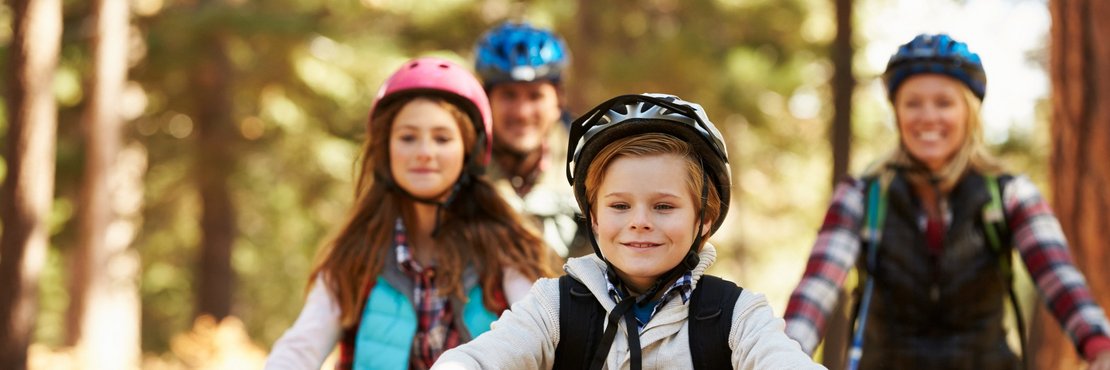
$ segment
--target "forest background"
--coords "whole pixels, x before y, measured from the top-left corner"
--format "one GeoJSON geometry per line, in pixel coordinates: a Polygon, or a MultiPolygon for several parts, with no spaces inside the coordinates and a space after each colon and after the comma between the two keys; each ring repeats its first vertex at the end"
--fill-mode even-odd
{"type": "MultiPolygon", "coordinates": [[[[712,272],[767,294],[779,315],[802,271],[836,178],[861,171],[896,142],[889,105],[878,77],[894,47],[921,32],[949,32],[983,55],[990,82],[984,108],[989,143],[1014,171],[1028,174],[1054,203],[1083,270],[1105,308],[1110,302],[1109,256],[1099,232],[1110,227],[1109,167],[1103,164],[1110,148],[1110,41],[1110,25],[1110,5],[1099,1],[973,0],[712,0],[515,1],[501,0],[9,0],[0,6],[0,63],[4,64],[5,99],[0,117],[2,244],[0,259],[0,318],[8,325],[0,337],[0,368],[259,368],[268,348],[297,317],[315,251],[343,218],[352,196],[352,165],[363,136],[366,113],[379,84],[406,59],[433,54],[472,66],[473,44],[485,30],[509,18],[555,29],[567,39],[573,58],[565,89],[571,113],[579,113],[607,98],[621,93],[667,92],[701,103],[728,139],[735,189],[728,221],[713,241],[722,252],[712,272]]],[[[1055,323],[1029,313],[1038,363],[1051,368],[1075,366],[1075,356],[1055,323]]],[[[1028,308],[1036,297],[1024,280],[1022,294],[1028,308]]],[[[837,350],[820,358],[838,368],[837,350]]]]}

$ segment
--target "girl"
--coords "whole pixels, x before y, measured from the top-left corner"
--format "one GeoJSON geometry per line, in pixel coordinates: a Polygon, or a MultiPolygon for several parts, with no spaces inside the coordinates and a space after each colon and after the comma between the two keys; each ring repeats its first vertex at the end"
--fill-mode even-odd
{"type": "Polygon", "coordinates": [[[1066,241],[1050,208],[1027,177],[1005,175],[985,148],[979,111],[987,82],[979,56],[969,51],[967,45],[944,35],[922,34],[900,48],[889,61],[884,77],[901,140],[894,153],[862,179],[849,179],[838,186],[812,252],[806,272],[792,296],[786,312],[787,334],[799,341],[807,352],[813,352],[847,271],[854,265],[859,266],[865,280],[850,357],[850,368],[877,369],[1016,369],[1022,364],[1007,344],[1004,326],[1004,302],[1012,284],[1010,277],[1011,248],[1016,248],[1049,307],[1094,369],[1110,369],[1110,340],[1105,315],[1092,298],[1081,273],[1072,265],[1066,241]]]}
{"type": "Polygon", "coordinates": [[[536,278],[549,275],[546,248],[533,230],[521,226],[519,218],[480,174],[490,156],[490,119],[488,102],[481,86],[469,72],[444,59],[424,58],[408,62],[384,83],[371,110],[368,131],[357,178],[355,203],[341,232],[322,248],[312,274],[307,301],[295,324],[276,342],[265,368],[269,369],[317,369],[338,341],[340,348],[339,368],[372,369],[427,369],[443,351],[466,342],[484,331],[512,303],[525,294],[536,278]]]}
{"type": "Polygon", "coordinates": [[[710,368],[779,369],[819,368],[782,332],[783,321],[775,318],[764,297],[704,273],[716,258],[715,248],[704,241],[721,226],[729,205],[730,170],[723,140],[700,106],[668,95],[647,94],[619,96],[598,106],[572,124],[567,173],[590,229],[594,255],[569,259],[564,278],[539,280],[528,296],[498,321],[490,332],[443,355],[435,368],[590,369],[639,369],[710,368]]]}

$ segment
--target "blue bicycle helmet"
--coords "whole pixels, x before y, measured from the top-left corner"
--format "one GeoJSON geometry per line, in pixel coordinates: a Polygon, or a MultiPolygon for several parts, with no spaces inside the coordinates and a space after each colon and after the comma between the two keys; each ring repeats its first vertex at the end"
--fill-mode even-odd
{"type": "Polygon", "coordinates": [[[965,84],[981,101],[985,97],[986,75],[979,55],[970,51],[965,43],[953,39],[946,34],[920,34],[909,42],[899,47],[896,53],[892,55],[882,77],[887,88],[888,96],[892,101],[898,87],[909,77],[917,74],[928,73],[944,74],[953,77],[965,84]]]}
{"type": "Polygon", "coordinates": [[[487,88],[502,82],[528,82],[542,80],[558,82],[562,72],[568,63],[568,51],[563,40],[552,32],[548,30],[536,28],[526,23],[514,23],[508,22],[494,28],[487,32],[477,43],[475,52],[476,60],[475,67],[487,88]]]}

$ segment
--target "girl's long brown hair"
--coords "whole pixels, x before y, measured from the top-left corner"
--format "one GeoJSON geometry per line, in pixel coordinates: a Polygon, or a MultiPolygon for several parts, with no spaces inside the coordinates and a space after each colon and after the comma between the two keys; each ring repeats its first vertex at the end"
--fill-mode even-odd
{"type": "MultiPolygon", "coordinates": [[[[355,200],[347,219],[336,235],[320,248],[309,281],[309,286],[320,275],[340,306],[342,323],[346,328],[356,323],[364,302],[363,288],[380,274],[384,263],[396,263],[384,260],[391,245],[395,221],[400,218],[408,225],[415,225],[413,201],[390,188],[389,141],[393,119],[405,104],[416,99],[432,100],[452,113],[459,127],[466,148],[471,148],[475,141],[475,129],[469,116],[444,98],[432,95],[418,95],[380,107],[370,123],[368,137],[363,146],[356,171],[355,200]]],[[[495,313],[507,309],[493,297],[502,292],[502,267],[513,267],[531,280],[552,275],[549,250],[534,229],[528,227],[485,178],[472,177],[460,187],[455,200],[440,216],[440,228],[430,247],[435,249],[437,271],[436,284],[441,293],[465,299],[462,283],[462,273],[471,264],[479,274],[484,306],[495,313]]]]}

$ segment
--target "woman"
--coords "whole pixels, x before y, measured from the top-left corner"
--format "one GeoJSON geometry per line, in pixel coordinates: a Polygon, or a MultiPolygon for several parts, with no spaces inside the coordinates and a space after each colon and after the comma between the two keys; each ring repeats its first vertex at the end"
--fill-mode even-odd
{"type": "Polygon", "coordinates": [[[717,369],[724,368],[763,369],[819,368],[782,331],[782,319],[775,318],[766,298],[704,273],[716,258],[716,249],[705,241],[721,226],[729,205],[731,179],[725,143],[700,106],[667,94],[622,95],[603,103],[572,124],[567,173],[591,231],[594,255],[569,259],[563,278],[538,280],[528,297],[503,316],[490,332],[443,355],[435,369],[648,369],[717,369]]]}
{"type": "Polygon", "coordinates": [[[512,303],[525,294],[535,279],[549,275],[546,247],[533,230],[523,227],[518,217],[486,180],[478,176],[490,158],[490,118],[488,101],[480,84],[469,72],[444,59],[424,58],[407,62],[384,83],[371,110],[367,137],[361,157],[353,206],[348,219],[335,238],[323,246],[312,273],[307,301],[296,323],[276,342],[265,368],[270,369],[317,369],[338,341],[340,348],[339,368],[372,369],[427,369],[441,353],[482,333],[512,303]]]}
{"type": "Polygon", "coordinates": [[[862,368],[935,369],[1017,369],[1023,364],[1006,343],[1004,303],[1011,291],[1010,250],[1016,247],[1051,310],[1093,369],[1110,369],[1110,340],[1105,315],[1092,297],[1080,272],[1073,266],[1063,234],[1048,205],[1028,178],[1005,174],[984,147],[979,110],[987,82],[979,56],[946,35],[923,34],[904,45],[892,56],[883,77],[896,115],[900,144],[891,155],[861,178],[844,181],[837,188],[802,279],[791,298],[785,316],[788,335],[800,342],[806,352],[814,351],[848,269],[859,266],[864,282],[849,365],[862,368]]]}

